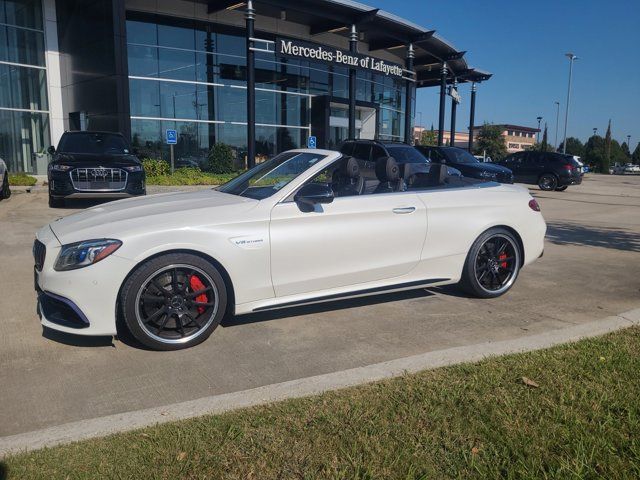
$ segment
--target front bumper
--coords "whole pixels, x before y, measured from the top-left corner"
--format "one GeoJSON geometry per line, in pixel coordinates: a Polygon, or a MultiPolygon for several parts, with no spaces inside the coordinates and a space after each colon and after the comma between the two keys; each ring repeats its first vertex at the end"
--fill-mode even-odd
{"type": "Polygon", "coordinates": [[[38,233],[38,239],[46,246],[46,254],[41,270],[34,270],[34,286],[38,294],[38,311],[43,326],[56,330],[68,333],[93,336],[116,335],[116,309],[120,287],[127,275],[135,266],[133,261],[119,257],[115,253],[102,261],[90,266],[75,270],[57,272],[53,267],[62,247],[48,226],[38,233]]]}
{"type": "Polygon", "coordinates": [[[115,190],[95,189],[80,189],[75,187],[71,179],[70,172],[55,171],[51,170],[48,175],[49,193],[53,198],[124,198],[133,196],[144,195],[146,192],[146,181],[144,172],[134,172],[128,173],[126,184],[122,189],[115,190]]]}

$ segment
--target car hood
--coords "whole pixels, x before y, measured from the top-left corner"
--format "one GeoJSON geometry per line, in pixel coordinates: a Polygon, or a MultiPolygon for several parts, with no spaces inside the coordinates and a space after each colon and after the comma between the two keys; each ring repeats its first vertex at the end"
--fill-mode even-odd
{"type": "Polygon", "coordinates": [[[463,163],[465,164],[451,163],[457,168],[470,170],[477,171],[487,171],[498,174],[499,173],[505,173],[509,174],[512,173],[511,170],[503,166],[490,163],[463,163]]]}
{"type": "Polygon", "coordinates": [[[239,220],[238,216],[256,206],[259,201],[239,196],[222,193],[212,189],[188,192],[152,195],[116,201],[93,207],[57,220],[49,225],[61,244],[67,244],[79,241],[102,238],[112,238],[121,239],[127,236],[143,235],[165,229],[196,228],[200,226],[209,226],[239,220]]]}
{"type": "Polygon", "coordinates": [[[109,168],[141,165],[141,162],[133,155],[83,154],[85,153],[58,153],[54,158],[53,163],[69,165],[75,167],[102,167],[109,168]]]}

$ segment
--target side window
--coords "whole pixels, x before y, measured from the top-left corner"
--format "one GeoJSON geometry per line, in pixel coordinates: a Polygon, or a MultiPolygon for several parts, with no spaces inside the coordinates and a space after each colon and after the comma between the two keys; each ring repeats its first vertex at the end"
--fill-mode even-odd
{"type": "Polygon", "coordinates": [[[371,161],[377,161],[377,159],[387,156],[385,150],[381,147],[378,145],[374,145],[372,148],[371,157],[371,161]]]}
{"type": "Polygon", "coordinates": [[[356,143],[353,151],[352,156],[359,160],[368,161],[370,157],[371,144],[367,143],[356,143]]]}
{"type": "Polygon", "coordinates": [[[354,144],[353,142],[345,142],[342,146],[340,150],[340,152],[346,155],[352,155],[354,144]]]}

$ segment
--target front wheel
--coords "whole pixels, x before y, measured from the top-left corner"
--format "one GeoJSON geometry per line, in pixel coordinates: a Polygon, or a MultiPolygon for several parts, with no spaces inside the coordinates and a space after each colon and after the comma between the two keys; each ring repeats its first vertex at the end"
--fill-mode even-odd
{"type": "Polygon", "coordinates": [[[511,232],[502,228],[493,228],[483,233],[473,244],[467,256],[461,277],[460,286],[470,294],[482,298],[494,298],[506,293],[513,285],[518,275],[521,262],[521,252],[517,241],[511,232]]]}
{"type": "Polygon", "coordinates": [[[65,206],[65,200],[63,199],[52,197],[50,193],[49,196],[48,204],[50,208],[60,208],[65,206]]]}
{"type": "Polygon", "coordinates": [[[563,185],[565,186],[560,186],[555,189],[557,191],[565,191],[568,187],[568,185],[563,185]]]}
{"type": "Polygon", "coordinates": [[[0,199],[7,199],[11,196],[11,192],[9,182],[8,175],[9,174],[5,173],[2,184],[0,187],[0,199]]]}
{"type": "Polygon", "coordinates": [[[540,176],[538,183],[539,188],[544,191],[554,191],[558,186],[558,181],[557,177],[553,174],[544,174],[540,176]]]}
{"type": "Polygon", "coordinates": [[[175,350],[187,348],[198,344],[207,339],[223,319],[227,305],[227,292],[225,283],[220,273],[210,262],[196,255],[183,253],[173,253],[154,258],[142,264],[132,273],[123,286],[120,299],[125,324],[133,336],[143,345],[156,350],[175,350]]]}

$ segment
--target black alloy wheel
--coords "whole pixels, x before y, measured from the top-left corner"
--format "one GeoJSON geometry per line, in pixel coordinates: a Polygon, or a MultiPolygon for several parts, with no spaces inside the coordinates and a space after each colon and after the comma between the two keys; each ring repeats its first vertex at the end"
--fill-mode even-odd
{"type": "Polygon", "coordinates": [[[226,310],[227,297],[225,283],[217,269],[204,259],[195,255],[187,254],[168,254],[151,260],[138,267],[123,286],[121,298],[125,323],[135,338],[148,347],[159,350],[175,350],[193,346],[205,340],[219,324],[226,310]]]}
{"type": "Polygon", "coordinates": [[[5,172],[2,184],[0,188],[0,199],[7,199],[11,196],[11,192],[9,183],[8,174],[5,172]]]}
{"type": "Polygon", "coordinates": [[[558,178],[554,174],[548,173],[540,176],[538,183],[539,188],[544,191],[555,191],[558,186],[558,178]]]}
{"type": "Polygon", "coordinates": [[[502,295],[512,287],[518,275],[521,262],[521,254],[519,244],[511,232],[501,228],[493,228],[482,234],[474,243],[470,250],[466,260],[460,284],[467,292],[482,298],[492,298],[502,295]]]}

